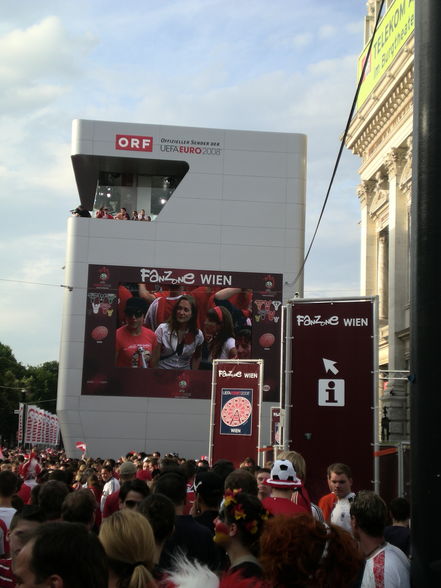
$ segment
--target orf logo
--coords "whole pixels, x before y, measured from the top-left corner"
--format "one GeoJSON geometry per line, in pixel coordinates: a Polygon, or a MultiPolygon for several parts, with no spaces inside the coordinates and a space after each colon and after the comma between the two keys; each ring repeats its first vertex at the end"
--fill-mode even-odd
{"type": "Polygon", "coordinates": [[[118,150],[141,151],[147,152],[151,152],[153,147],[153,137],[145,136],[119,135],[116,135],[115,140],[115,148],[118,150]]]}

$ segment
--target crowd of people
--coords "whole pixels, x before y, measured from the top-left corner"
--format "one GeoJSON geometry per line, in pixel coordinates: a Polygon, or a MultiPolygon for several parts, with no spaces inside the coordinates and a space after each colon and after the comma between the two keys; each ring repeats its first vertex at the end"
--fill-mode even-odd
{"type": "Polygon", "coordinates": [[[18,449],[4,452],[0,467],[0,588],[19,586],[115,588],[239,587],[286,588],[290,587],[375,588],[409,587],[409,509],[404,497],[393,500],[390,514],[384,501],[372,491],[353,492],[351,468],[341,463],[330,464],[326,475],[330,492],[314,504],[307,491],[305,459],[295,451],[283,452],[265,468],[257,467],[252,458],[245,458],[237,469],[230,460],[220,460],[210,466],[206,459],[196,460],[180,458],[175,454],[132,452],[117,460],[96,458],[70,459],[62,452],[33,450],[28,456],[18,449]]]}
{"type": "Polygon", "coordinates": [[[138,213],[138,211],[134,209],[130,215],[125,207],[121,207],[119,211],[113,214],[108,207],[102,206],[95,213],[95,218],[99,218],[119,220],[129,220],[144,221],[151,222],[152,219],[150,215],[146,215],[145,209],[141,209],[138,213]]]}
{"type": "MultiPolygon", "coordinates": [[[[131,220],[151,222],[152,220],[151,216],[146,214],[145,209],[138,211],[134,209],[130,215],[125,207],[121,207],[118,212],[113,212],[108,206],[102,206],[95,211],[95,218],[100,219],[123,220],[131,220]]],[[[71,212],[74,216],[91,218],[91,214],[83,205],[79,205],[76,209],[72,209],[71,212]]]]}

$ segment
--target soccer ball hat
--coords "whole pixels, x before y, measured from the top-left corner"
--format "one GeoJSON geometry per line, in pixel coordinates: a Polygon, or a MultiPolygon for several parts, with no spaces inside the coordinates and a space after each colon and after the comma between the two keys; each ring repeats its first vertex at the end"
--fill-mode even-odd
{"type": "Polygon", "coordinates": [[[273,487],[278,488],[286,489],[298,487],[302,485],[301,480],[297,476],[296,472],[292,463],[288,460],[275,460],[270,477],[266,480],[266,484],[273,487]]]}

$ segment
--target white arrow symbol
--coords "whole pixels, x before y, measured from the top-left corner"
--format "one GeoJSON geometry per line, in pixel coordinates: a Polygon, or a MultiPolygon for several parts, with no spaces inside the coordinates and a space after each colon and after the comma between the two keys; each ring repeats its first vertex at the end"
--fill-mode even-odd
{"type": "Polygon", "coordinates": [[[339,371],[335,366],[335,365],[337,362],[327,359],[323,358],[324,367],[326,372],[330,371],[331,372],[335,375],[336,375],[340,372],[339,371]]]}

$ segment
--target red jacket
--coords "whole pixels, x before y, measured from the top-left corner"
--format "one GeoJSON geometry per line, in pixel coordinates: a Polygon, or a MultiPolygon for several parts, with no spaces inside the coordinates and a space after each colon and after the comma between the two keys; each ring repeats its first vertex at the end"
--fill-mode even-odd
{"type": "Polygon", "coordinates": [[[337,502],[337,498],[334,493],[330,493],[320,498],[318,505],[322,510],[325,521],[329,522],[330,520],[331,514],[336,502],[337,502]]]}

